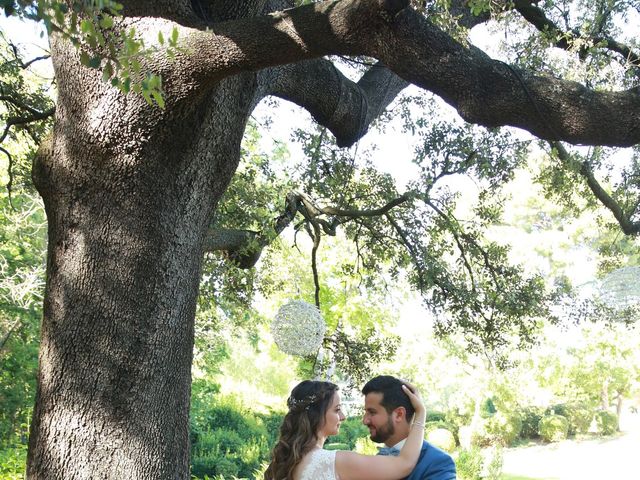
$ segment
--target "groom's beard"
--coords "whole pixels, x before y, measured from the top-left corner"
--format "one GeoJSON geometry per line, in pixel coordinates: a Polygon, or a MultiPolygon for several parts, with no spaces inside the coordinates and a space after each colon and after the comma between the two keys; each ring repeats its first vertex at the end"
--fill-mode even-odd
{"type": "Polygon", "coordinates": [[[391,437],[395,433],[395,429],[391,419],[391,417],[388,418],[387,424],[379,428],[376,428],[376,433],[370,437],[373,442],[380,443],[385,443],[387,439],[391,437]]]}

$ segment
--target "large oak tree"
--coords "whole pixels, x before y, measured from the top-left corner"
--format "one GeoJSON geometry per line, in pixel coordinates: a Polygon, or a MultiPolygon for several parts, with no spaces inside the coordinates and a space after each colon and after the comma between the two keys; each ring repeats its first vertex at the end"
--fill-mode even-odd
{"type": "MultiPolygon", "coordinates": [[[[240,161],[240,144],[249,115],[262,99],[272,94],[302,106],[344,146],[354,144],[403,88],[411,83],[444,99],[468,122],[488,127],[515,126],[555,144],[560,158],[573,162],[560,143],[625,147],[640,144],[640,93],[637,87],[609,91],[497,61],[479,49],[456,39],[429,19],[429,8],[414,9],[407,0],[338,0],[296,6],[289,0],[125,0],[115,30],[135,28],[136,36],[154,40],[160,31],[168,39],[177,28],[180,47],[170,55],[156,50],[143,59],[143,69],[161,75],[165,107],[159,108],[138,95],[125,95],[84,59],[66,36],[54,29],[50,39],[58,93],[52,137],[41,148],[33,167],[33,179],[45,203],[49,228],[47,275],[37,398],[32,422],[27,473],[31,479],[118,478],[189,478],[188,414],[195,311],[204,249],[211,247],[211,221],[240,161]],[[326,57],[332,55],[368,57],[377,61],[355,82],[348,80],[326,57]]],[[[590,38],[583,32],[564,29],[532,1],[490,2],[494,13],[516,11],[562,49],[585,45],[575,53],[586,56],[595,46],[627,61],[630,70],[638,68],[638,58],[631,47],[614,41],[603,26],[592,29],[590,38]]],[[[490,18],[489,9],[480,8],[476,17],[468,13],[484,2],[451,2],[456,21],[469,27],[490,18]]],[[[607,200],[587,166],[582,171],[599,199],[607,200]]],[[[635,211],[620,212],[620,218],[633,225],[635,211]]]]}

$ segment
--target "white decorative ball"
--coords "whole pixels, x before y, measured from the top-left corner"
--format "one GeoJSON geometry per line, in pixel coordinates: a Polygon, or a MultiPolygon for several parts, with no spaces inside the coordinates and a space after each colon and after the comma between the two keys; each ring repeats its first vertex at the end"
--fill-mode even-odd
{"type": "Polygon", "coordinates": [[[271,331],[275,342],[281,351],[291,355],[306,356],[314,354],[322,344],[326,329],[326,325],[317,307],[301,300],[292,300],[281,306],[271,325],[271,331]]]}
{"type": "Polygon", "coordinates": [[[599,291],[601,300],[614,309],[621,309],[635,306],[640,304],[640,267],[634,266],[620,268],[610,273],[602,280],[599,291]]]}

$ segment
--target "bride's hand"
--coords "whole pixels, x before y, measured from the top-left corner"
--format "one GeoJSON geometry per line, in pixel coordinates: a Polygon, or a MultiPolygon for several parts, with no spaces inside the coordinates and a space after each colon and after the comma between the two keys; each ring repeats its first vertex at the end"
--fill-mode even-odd
{"type": "Polygon", "coordinates": [[[402,386],[404,391],[410,399],[412,405],[416,411],[416,413],[422,413],[425,411],[425,407],[421,397],[420,393],[415,386],[405,381],[402,386]]]}

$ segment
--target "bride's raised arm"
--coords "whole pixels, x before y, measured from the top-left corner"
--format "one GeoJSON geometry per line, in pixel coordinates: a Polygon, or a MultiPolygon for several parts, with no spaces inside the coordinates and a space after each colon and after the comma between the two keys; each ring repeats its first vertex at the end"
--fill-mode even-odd
{"type": "Polygon", "coordinates": [[[397,480],[407,477],[416,465],[421,450],[424,434],[424,427],[426,415],[426,410],[418,391],[411,384],[403,384],[403,390],[408,396],[415,410],[414,416],[410,432],[398,456],[371,456],[358,454],[354,452],[340,451],[336,452],[336,472],[341,480],[397,480]]]}

